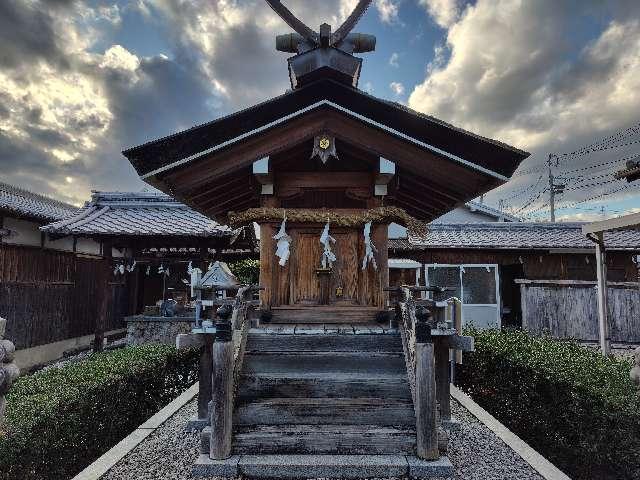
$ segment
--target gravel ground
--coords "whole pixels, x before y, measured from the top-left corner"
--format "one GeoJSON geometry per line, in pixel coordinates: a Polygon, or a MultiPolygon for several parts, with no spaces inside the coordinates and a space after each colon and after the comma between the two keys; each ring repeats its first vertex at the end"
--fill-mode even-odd
{"type": "MultiPolygon", "coordinates": [[[[110,470],[101,480],[192,480],[191,469],[197,457],[198,443],[198,433],[184,433],[183,428],[188,419],[194,415],[196,410],[196,402],[192,401],[179,411],[110,470]]],[[[513,451],[458,403],[452,399],[452,412],[461,422],[461,428],[451,435],[449,458],[455,466],[455,479],[471,480],[540,480],[544,479],[513,451]]]]}

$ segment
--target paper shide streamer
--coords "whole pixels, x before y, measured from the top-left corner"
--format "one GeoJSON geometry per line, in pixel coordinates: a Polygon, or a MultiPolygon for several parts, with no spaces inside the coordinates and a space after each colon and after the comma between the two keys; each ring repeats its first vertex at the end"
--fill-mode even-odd
{"type": "Polygon", "coordinates": [[[327,221],[320,238],[320,243],[323,245],[324,249],[321,259],[322,267],[324,269],[332,267],[334,261],[336,261],[336,257],[331,248],[331,243],[335,243],[336,241],[329,233],[329,221],[327,221]]]}

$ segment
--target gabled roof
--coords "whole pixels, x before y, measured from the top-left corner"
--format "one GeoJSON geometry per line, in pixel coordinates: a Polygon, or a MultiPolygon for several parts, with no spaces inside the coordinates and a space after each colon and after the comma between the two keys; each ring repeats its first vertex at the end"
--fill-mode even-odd
{"type": "Polygon", "coordinates": [[[213,237],[232,236],[237,233],[228,226],[220,224],[176,201],[168,195],[156,193],[147,193],[93,192],[91,201],[69,218],[40,227],[42,231],[60,235],[117,235],[140,236],[180,236],[213,237]]]}
{"type": "Polygon", "coordinates": [[[38,220],[48,222],[59,220],[72,215],[77,209],[77,207],[24,189],[0,182],[0,210],[18,217],[38,220]]]}
{"type": "MultiPolygon", "coordinates": [[[[335,137],[339,159],[367,164],[363,171],[373,172],[381,157],[396,163],[395,181],[390,184],[384,204],[401,208],[419,220],[430,221],[471,199],[505,182],[528,153],[455,127],[397,104],[379,99],[327,77],[323,77],[283,95],[258,105],[209,123],[127,150],[123,152],[146,182],[208,216],[223,219],[231,212],[259,207],[261,188],[252,173],[252,163],[266,157],[287,163],[287,159],[309,157],[315,136],[325,133],[335,137]]],[[[318,171],[327,172],[340,168],[338,164],[328,164],[327,168],[318,171]]]]}
{"type": "Polygon", "coordinates": [[[329,107],[374,123],[379,127],[390,129],[395,133],[425,143],[436,153],[467,163],[502,177],[509,177],[528,153],[500,142],[483,137],[453,126],[441,120],[418,112],[398,103],[383,100],[328,78],[322,78],[310,84],[241,111],[169,136],[122,151],[143,179],[150,177],[192,161],[201,156],[224,148],[249,136],[321,107],[329,107]]]}
{"type": "MultiPolygon", "coordinates": [[[[594,244],[582,232],[583,223],[503,223],[493,222],[488,223],[454,224],[430,224],[426,236],[389,240],[389,249],[404,250],[452,249],[526,250],[573,249],[594,249],[594,244]]],[[[640,231],[630,231],[607,232],[604,237],[608,250],[640,251],[640,231]]]]}

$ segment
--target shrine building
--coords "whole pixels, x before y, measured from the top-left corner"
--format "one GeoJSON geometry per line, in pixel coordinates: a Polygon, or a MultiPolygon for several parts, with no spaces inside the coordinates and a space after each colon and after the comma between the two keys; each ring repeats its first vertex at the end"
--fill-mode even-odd
{"type": "Polygon", "coordinates": [[[391,222],[406,226],[410,234],[426,234],[426,223],[506,182],[528,153],[505,144],[472,133],[401,105],[372,96],[357,88],[362,60],[352,53],[369,50],[376,40],[360,34],[349,34],[341,44],[307,48],[296,34],[278,37],[278,49],[298,53],[288,61],[292,89],[277,97],[224,117],[123,151],[144,181],[220,223],[236,227],[257,223],[260,227],[260,262],[261,308],[272,313],[274,322],[317,321],[370,321],[387,306],[384,287],[388,286],[387,231],[391,222]],[[289,257],[284,260],[276,255],[278,239],[274,239],[286,217],[284,236],[289,257]],[[320,240],[328,223],[328,238],[323,245],[320,240]],[[370,221],[370,235],[364,229],[370,221]]]}

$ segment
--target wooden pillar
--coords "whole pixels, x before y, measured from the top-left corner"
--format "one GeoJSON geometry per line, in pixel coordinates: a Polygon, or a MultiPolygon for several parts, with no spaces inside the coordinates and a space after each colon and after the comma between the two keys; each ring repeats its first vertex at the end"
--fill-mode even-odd
{"type": "Polygon", "coordinates": [[[210,448],[210,458],[217,461],[231,457],[233,394],[233,343],[231,339],[231,325],[227,323],[227,329],[220,331],[221,324],[217,324],[216,338],[213,343],[212,354],[213,374],[212,379],[212,404],[210,420],[211,429],[210,448]]]}
{"type": "Polygon", "coordinates": [[[606,254],[604,244],[604,236],[602,231],[597,233],[598,242],[596,242],[596,254],[597,274],[598,290],[597,288],[598,299],[599,336],[601,353],[607,356],[610,352],[610,344],[608,322],[607,282],[607,275],[606,254]]]}
{"type": "Polygon", "coordinates": [[[102,244],[102,253],[103,259],[99,268],[99,277],[96,282],[98,286],[99,306],[95,321],[94,336],[94,341],[93,352],[102,352],[104,343],[104,337],[105,327],[108,322],[109,308],[112,298],[112,292],[110,282],[112,275],[112,245],[110,240],[105,240],[102,244]]]}
{"type": "Polygon", "coordinates": [[[451,419],[450,397],[449,360],[449,352],[448,337],[442,337],[437,338],[434,345],[435,349],[435,367],[437,400],[440,406],[440,419],[445,421],[451,419]]]}
{"type": "Polygon", "coordinates": [[[416,343],[416,349],[415,353],[416,359],[415,396],[417,448],[417,457],[428,460],[435,460],[439,458],[437,423],[436,418],[436,384],[435,377],[434,344],[428,343],[416,343]]]}
{"type": "Polygon", "coordinates": [[[199,372],[198,414],[198,419],[206,419],[208,414],[208,405],[212,398],[212,385],[213,363],[212,353],[213,339],[213,334],[203,334],[204,345],[203,345],[200,359],[199,372]]]}

